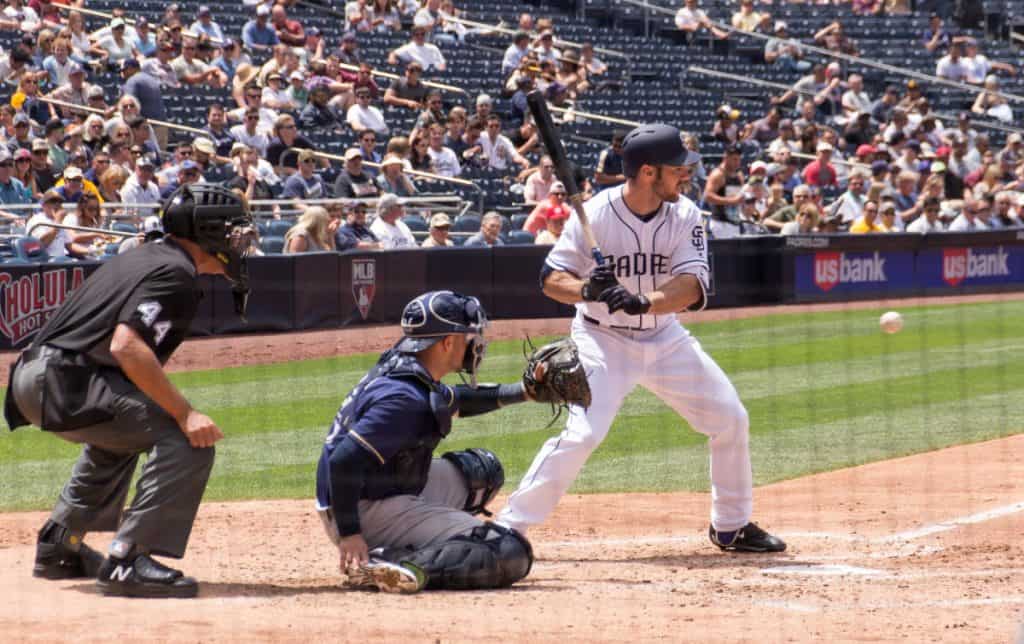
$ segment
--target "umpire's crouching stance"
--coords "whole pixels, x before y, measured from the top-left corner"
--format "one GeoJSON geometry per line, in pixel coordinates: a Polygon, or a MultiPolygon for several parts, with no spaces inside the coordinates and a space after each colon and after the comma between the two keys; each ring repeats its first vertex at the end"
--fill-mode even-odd
{"type": "Polygon", "coordinates": [[[251,218],[238,196],[218,186],[196,185],[179,188],[162,207],[165,238],[110,259],[91,276],[52,317],[12,369],[3,411],[11,429],[31,423],[84,447],[50,518],[39,532],[34,576],[52,579],[95,577],[103,594],[148,597],[194,597],[198,591],[197,581],[152,559],[151,554],[182,558],[214,459],[213,445],[224,435],[210,418],[192,408],[161,368],[187,335],[198,305],[197,277],[201,274],[221,274],[233,283],[237,311],[243,315],[248,290],[244,256],[255,233],[251,218]],[[81,541],[89,531],[117,531],[106,560],[81,541]],[[123,507],[140,453],[148,453],[131,506],[123,507]]]}
{"type": "MultiPolygon", "coordinates": [[[[546,401],[562,379],[579,375],[579,385],[587,386],[573,345],[565,368],[543,358],[554,344],[540,349],[529,359],[523,384],[476,386],[476,372],[486,350],[486,316],[478,300],[449,291],[435,291],[419,296],[407,305],[402,315],[403,338],[379,360],[342,403],[324,445],[317,472],[317,505],[329,536],[339,549],[341,569],[348,574],[348,585],[392,592],[416,592],[423,588],[454,589],[498,588],[510,585],[528,575],[533,559],[529,542],[517,531],[476,519],[504,483],[503,469],[495,454],[481,448],[433,456],[434,449],[449,434],[453,416],[473,416],[526,400],[546,401]],[[456,370],[469,375],[472,384],[450,387],[439,380],[456,370]]],[[[571,385],[554,397],[573,396],[571,385]]],[[[575,403],[589,403],[588,388],[575,403]]]]}

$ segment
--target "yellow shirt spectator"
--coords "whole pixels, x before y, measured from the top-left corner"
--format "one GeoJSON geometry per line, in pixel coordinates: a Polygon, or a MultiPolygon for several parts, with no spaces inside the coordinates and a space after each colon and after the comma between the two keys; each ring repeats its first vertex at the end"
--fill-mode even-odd
{"type": "Polygon", "coordinates": [[[761,19],[761,15],[753,10],[753,4],[752,0],[742,0],[740,11],[733,14],[731,21],[732,26],[736,29],[747,32],[753,32],[761,19]]]}

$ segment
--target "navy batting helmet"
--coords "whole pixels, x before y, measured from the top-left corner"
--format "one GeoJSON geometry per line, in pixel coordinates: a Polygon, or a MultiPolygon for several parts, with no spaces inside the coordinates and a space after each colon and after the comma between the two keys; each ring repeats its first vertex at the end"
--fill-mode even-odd
{"type": "Polygon", "coordinates": [[[624,139],[622,148],[623,172],[626,177],[635,177],[642,165],[659,165],[680,166],[694,164],[699,157],[685,148],[682,141],[681,132],[675,127],[664,124],[646,124],[633,129],[624,139]]]}

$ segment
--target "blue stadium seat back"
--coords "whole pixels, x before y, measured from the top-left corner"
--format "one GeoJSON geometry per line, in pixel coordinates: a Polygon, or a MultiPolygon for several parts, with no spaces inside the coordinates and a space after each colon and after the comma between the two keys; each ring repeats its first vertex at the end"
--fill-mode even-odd
{"type": "Polygon", "coordinates": [[[529,216],[528,214],[516,214],[511,216],[510,221],[512,230],[522,230],[524,225],[527,220],[529,216]]]}
{"type": "Polygon", "coordinates": [[[477,232],[480,228],[481,217],[479,215],[471,214],[464,214],[456,218],[452,225],[452,232],[477,232]]]}
{"type": "Polygon", "coordinates": [[[13,243],[16,253],[19,258],[25,261],[42,263],[48,261],[49,257],[48,253],[37,238],[27,236],[16,238],[13,243]]]}
{"type": "Polygon", "coordinates": [[[134,234],[139,232],[138,228],[131,224],[123,222],[113,222],[111,226],[111,230],[119,232],[129,233],[134,234]]]}
{"type": "Polygon", "coordinates": [[[412,232],[425,232],[429,231],[429,226],[427,221],[419,214],[410,214],[403,217],[402,220],[412,232]]]}
{"type": "Polygon", "coordinates": [[[14,238],[9,237],[0,238],[0,262],[6,262],[20,260],[20,257],[14,243],[14,238]]]}
{"type": "Polygon", "coordinates": [[[267,233],[268,237],[279,237],[283,238],[290,228],[294,225],[294,221],[283,219],[278,220],[271,220],[268,225],[267,233]]]}
{"type": "Polygon", "coordinates": [[[261,250],[266,254],[282,254],[284,247],[284,238],[279,236],[269,236],[261,239],[260,244],[261,250]]]}
{"type": "Polygon", "coordinates": [[[528,231],[522,230],[512,230],[506,235],[507,243],[511,245],[529,245],[535,243],[535,238],[533,234],[528,231]]]}
{"type": "Polygon", "coordinates": [[[260,238],[267,236],[269,233],[269,226],[267,222],[262,220],[257,222],[257,227],[260,238]]]}

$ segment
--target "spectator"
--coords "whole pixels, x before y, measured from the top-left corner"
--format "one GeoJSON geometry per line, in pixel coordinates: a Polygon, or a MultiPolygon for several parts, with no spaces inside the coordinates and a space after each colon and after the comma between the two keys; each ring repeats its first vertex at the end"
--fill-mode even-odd
{"type": "Polygon", "coordinates": [[[329,90],[327,85],[321,83],[313,86],[310,90],[308,102],[299,115],[299,124],[305,130],[331,128],[338,130],[342,124],[339,115],[329,106],[329,90]]]}
{"type": "Polygon", "coordinates": [[[488,167],[498,170],[506,170],[509,166],[509,162],[513,162],[525,169],[530,167],[529,161],[519,154],[508,138],[501,133],[501,118],[495,114],[488,116],[486,133],[479,140],[483,157],[487,159],[488,167]]]}
{"type": "Polygon", "coordinates": [[[227,126],[223,104],[217,103],[212,103],[208,108],[207,124],[203,131],[208,138],[213,142],[218,156],[226,157],[230,155],[230,151],[235,142],[234,138],[231,134],[227,126]]]}
{"type": "Polygon", "coordinates": [[[377,237],[366,225],[366,203],[356,202],[348,209],[346,223],[338,229],[335,235],[335,246],[338,251],[353,250],[377,250],[383,247],[377,237]]]}
{"type": "Polygon", "coordinates": [[[388,63],[395,66],[400,62],[407,64],[414,61],[419,63],[424,70],[442,72],[446,70],[446,61],[443,55],[435,45],[426,42],[426,28],[415,26],[411,29],[412,35],[411,41],[392,51],[388,55],[388,63]]]}
{"type": "Polygon", "coordinates": [[[475,98],[475,107],[476,111],[474,116],[483,123],[486,123],[491,114],[493,107],[493,100],[487,93],[482,93],[475,98]]]}
{"type": "Polygon", "coordinates": [[[758,198],[755,193],[744,190],[739,193],[739,206],[734,215],[725,219],[712,219],[710,223],[710,233],[712,238],[719,239],[727,239],[742,236],[768,234],[769,230],[759,222],[761,217],[757,207],[758,198]]]}
{"type": "Polygon", "coordinates": [[[330,220],[326,209],[320,206],[311,206],[306,208],[293,227],[288,230],[284,238],[283,254],[292,254],[331,251],[335,250],[334,238],[328,231],[330,220]]]}
{"type": "Polygon", "coordinates": [[[961,212],[950,224],[947,230],[950,232],[963,232],[985,230],[990,229],[981,218],[988,213],[988,202],[983,198],[975,201],[973,204],[966,204],[961,212]]]}
{"type": "Polygon", "coordinates": [[[126,238],[118,244],[117,253],[119,255],[135,248],[144,243],[150,243],[163,237],[163,232],[161,219],[155,215],[151,215],[144,220],[141,232],[133,237],[126,238]]]}
{"type": "Polygon", "coordinates": [[[803,208],[809,204],[814,206],[814,225],[817,225],[818,215],[817,208],[810,199],[810,188],[805,185],[798,185],[792,190],[793,204],[784,206],[771,213],[763,222],[768,231],[776,231],[782,234],[795,234],[794,230],[803,228],[797,226],[798,216],[803,208]],[[790,232],[786,232],[788,226],[790,232]]]}
{"type": "Polygon", "coordinates": [[[344,168],[337,178],[334,185],[334,193],[337,198],[365,198],[377,196],[379,192],[377,185],[369,174],[363,170],[363,154],[359,148],[349,148],[344,155],[345,163],[344,168]]]}
{"type": "MultiPolygon", "coordinates": [[[[855,220],[850,226],[849,231],[852,234],[860,234],[885,232],[878,220],[879,212],[879,208],[877,203],[873,201],[869,201],[864,204],[862,211],[862,215],[855,220]]],[[[895,204],[892,209],[895,211],[895,204]]]]}
{"type": "Polygon", "coordinates": [[[424,102],[424,109],[418,116],[414,124],[410,134],[414,139],[421,131],[425,134],[430,125],[435,123],[442,124],[446,122],[447,118],[444,111],[442,97],[440,90],[432,90],[428,92],[424,102]]]}
{"type": "Polygon", "coordinates": [[[896,192],[894,199],[896,204],[898,217],[904,223],[908,223],[914,220],[920,213],[922,204],[917,191],[920,177],[916,172],[906,171],[899,172],[896,178],[896,192]]]}
{"type": "MultiPolygon", "coordinates": [[[[64,197],[53,191],[48,191],[43,196],[41,204],[41,210],[31,217],[26,224],[26,232],[39,241],[50,257],[59,258],[67,256],[71,240],[68,230],[46,225],[54,223],[62,223],[65,213],[62,207],[64,197]]],[[[86,254],[86,249],[80,247],[76,249],[82,255],[86,254]]]]}
{"type": "Polygon", "coordinates": [[[964,41],[965,52],[962,58],[962,63],[967,69],[966,82],[974,84],[981,84],[985,82],[987,76],[994,71],[1001,71],[1012,76],[1017,76],[1017,69],[1013,65],[996,61],[990,61],[987,57],[980,53],[976,39],[967,37],[964,41]]]}
{"type": "Polygon", "coordinates": [[[503,246],[505,242],[501,239],[500,234],[502,229],[503,219],[499,213],[491,211],[484,214],[481,220],[480,231],[467,239],[463,245],[466,247],[490,247],[503,246]]]}
{"type": "Polygon", "coordinates": [[[220,55],[213,60],[211,64],[221,70],[227,78],[229,83],[233,83],[239,67],[243,64],[251,65],[251,60],[247,54],[242,54],[238,44],[234,39],[228,38],[222,42],[220,50],[220,55]]]}
{"type": "Polygon", "coordinates": [[[936,13],[931,13],[929,20],[929,26],[922,34],[921,41],[924,47],[929,53],[933,53],[945,51],[949,47],[952,42],[953,34],[944,26],[942,18],[936,13]]]}
{"type": "Polygon", "coordinates": [[[676,28],[686,33],[691,37],[695,35],[700,29],[705,29],[712,33],[716,38],[723,39],[728,38],[729,34],[713,25],[711,21],[703,10],[699,8],[697,0],[685,0],[685,4],[676,14],[674,20],[676,28]]]}
{"type": "Polygon", "coordinates": [[[190,31],[195,34],[205,35],[210,40],[217,44],[223,43],[225,39],[223,31],[219,24],[213,20],[212,12],[209,7],[205,5],[201,5],[196,12],[197,20],[190,26],[190,31]]]}
{"type": "Polygon", "coordinates": [[[783,235],[804,234],[813,234],[817,229],[819,218],[819,210],[816,204],[809,202],[802,205],[796,215],[795,219],[784,224],[779,233],[783,235]]]}
{"type": "Polygon", "coordinates": [[[958,82],[965,82],[968,76],[968,67],[962,57],[962,45],[958,42],[954,42],[949,48],[948,54],[938,60],[936,67],[935,75],[939,77],[958,82]]]}
{"type": "MultiPolygon", "coordinates": [[[[85,81],[85,70],[77,63],[72,62],[67,71],[67,81],[55,89],[49,94],[51,98],[65,102],[83,106],[87,104],[87,94],[91,85],[85,81]]],[[[55,116],[62,116],[69,119],[74,115],[83,113],[70,108],[51,106],[51,114],[55,116]]]]}
{"type": "Polygon", "coordinates": [[[537,204],[523,225],[523,229],[535,235],[539,234],[546,226],[546,221],[549,216],[562,214],[569,215],[571,210],[566,202],[567,192],[562,182],[554,180],[545,200],[537,204]]]}
{"type": "Polygon", "coordinates": [[[17,91],[11,98],[11,104],[19,107],[22,112],[27,114],[34,123],[42,124],[48,121],[51,115],[49,105],[39,100],[39,81],[35,76],[27,74],[20,79],[17,91]]]}
{"type": "Polygon", "coordinates": [[[283,191],[281,195],[281,199],[323,199],[326,195],[326,189],[320,177],[315,174],[316,164],[315,154],[310,150],[302,150],[298,155],[298,172],[292,174],[285,180],[283,191]]]}
{"type": "Polygon", "coordinates": [[[121,18],[115,18],[111,21],[109,35],[99,39],[90,49],[90,54],[100,58],[101,63],[111,69],[119,68],[123,62],[132,59],[134,52],[133,45],[126,36],[126,22],[121,18]]]}
{"type": "Polygon", "coordinates": [[[554,167],[552,159],[547,155],[543,155],[540,160],[537,171],[531,174],[526,180],[524,186],[524,200],[527,205],[534,204],[545,201],[551,188],[557,182],[554,172],[554,167]]]}
{"type": "Polygon", "coordinates": [[[23,182],[13,176],[14,166],[14,159],[6,148],[0,147],[0,204],[7,205],[28,204],[32,203],[32,192],[23,182]]]}
{"type": "Polygon", "coordinates": [[[179,82],[185,85],[198,85],[202,84],[217,88],[225,87],[228,81],[227,77],[219,68],[207,64],[200,58],[196,56],[197,50],[196,42],[191,39],[187,39],[183,42],[181,55],[172,61],[171,66],[177,76],[179,82]]]}
{"type": "Polygon", "coordinates": [[[48,81],[50,86],[55,87],[65,84],[68,80],[69,73],[72,67],[81,67],[69,58],[70,48],[67,39],[59,38],[53,43],[52,50],[52,54],[46,57],[42,63],[42,68],[48,72],[48,81]]]}
{"type": "Polygon", "coordinates": [[[860,56],[859,51],[856,45],[845,33],[842,23],[838,21],[834,21],[817,32],[814,36],[815,43],[828,50],[845,54],[852,56],[860,56]]]}
{"type": "MultiPolygon", "coordinates": [[[[143,157],[136,165],[134,174],[126,181],[121,190],[121,202],[131,204],[160,204],[160,191],[154,179],[155,164],[149,157],[143,157]]],[[[155,213],[154,208],[129,207],[125,212],[139,221],[155,213]]]]}
{"type": "Polygon", "coordinates": [[[374,179],[381,192],[385,194],[390,193],[402,197],[410,197],[418,194],[418,189],[404,172],[409,169],[407,160],[396,154],[388,154],[381,163],[381,173],[374,179]]]}
{"type": "Polygon", "coordinates": [[[740,0],[740,9],[732,15],[731,21],[732,27],[740,31],[753,32],[761,19],[761,15],[754,11],[753,4],[753,0],[740,0]]]}
{"type": "Polygon", "coordinates": [[[370,229],[379,240],[383,249],[413,248],[417,246],[414,236],[408,227],[401,219],[404,214],[404,203],[396,194],[385,193],[378,199],[377,208],[377,218],[371,225],[370,229]]]}
{"type": "Polygon", "coordinates": [[[435,174],[446,177],[458,177],[462,170],[457,156],[453,150],[443,145],[444,137],[444,129],[440,123],[434,123],[429,128],[427,153],[431,160],[435,174]]]}
{"type": "Polygon", "coordinates": [[[361,32],[367,32],[373,29],[371,8],[367,6],[367,0],[352,0],[344,4],[345,20],[345,29],[361,32]]]}
{"type": "Polygon", "coordinates": [[[267,76],[267,85],[263,88],[261,96],[261,104],[272,110],[279,111],[293,111],[298,108],[288,91],[284,78],[280,72],[274,71],[267,76]]]}
{"type": "MultiPolygon", "coordinates": [[[[607,65],[594,55],[594,47],[592,43],[588,42],[584,42],[580,51],[580,61],[589,77],[595,77],[604,75],[608,69],[607,65]]],[[[601,88],[599,83],[598,88],[601,88]]]]}
{"type": "Polygon", "coordinates": [[[280,4],[275,4],[271,10],[271,25],[274,29],[280,42],[292,47],[300,47],[304,45],[306,38],[305,32],[301,24],[297,21],[289,19],[285,7],[280,4]]]}
{"type": "Polygon", "coordinates": [[[455,244],[449,236],[451,221],[448,215],[444,213],[437,213],[430,218],[429,225],[429,235],[420,246],[424,248],[451,247],[455,244]]]}
{"type": "Polygon", "coordinates": [[[260,128],[260,109],[253,107],[249,107],[245,113],[244,122],[231,128],[230,133],[235,140],[255,149],[261,157],[265,157],[269,142],[268,137],[264,130],[260,128]]]}
{"type": "Polygon", "coordinates": [[[182,186],[195,184],[201,182],[202,178],[198,164],[190,159],[186,159],[177,166],[176,182],[166,184],[161,191],[161,200],[165,199],[178,188],[182,186]]]}
{"type": "Polygon", "coordinates": [[[721,163],[708,176],[703,195],[704,202],[711,207],[711,217],[713,221],[728,222],[736,219],[742,199],[741,191],[745,181],[742,171],[742,153],[739,146],[731,145],[726,147],[721,163]]]}
{"type": "Polygon", "coordinates": [[[512,42],[504,52],[502,64],[502,76],[506,77],[518,68],[520,63],[530,50],[530,37],[528,33],[524,31],[518,31],[515,34],[512,42]]]}
{"type": "Polygon", "coordinates": [[[852,0],[851,8],[852,8],[854,14],[863,16],[872,15],[880,15],[884,8],[883,0],[852,0]]]}
{"type": "Polygon", "coordinates": [[[341,63],[352,65],[358,65],[364,62],[358,44],[358,40],[355,32],[348,31],[342,35],[341,42],[341,46],[335,53],[341,63]]]}
{"type": "Polygon", "coordinates": [[[423,68],[420,63],[414,61],[405,66],[404,78],[394,80],[385,92],[383,100],[383,104],[417,110],[421,108],[428,89],[420,80],[423,68]]]}
{"type": "MultiPolygon", "coordinates": [[[[126,96],[133,96],[138,102],[140,106],[140,115],[150,120],[167,120],[167,113],[159,81],[151,75],[142,71],[137,60],[133,58],[124,61],[122,68],[122,76],[125,80],[121,93],[126,96]]],[[[157,126],[153,128],[160,149],[166,149],[169,134],[166,126],[157,126]]]]}
{"type": "MultiPolygon", "coordinates": [[[[88,194],[77,200],[75,212],[64,217],[60,223],[71,226],[94,228],[99,229],[102,225],[101,206],[99,201],[94,195],[88,194]]],[[[83,254],[75,256],[88,258],[94,255],[101,255],[106,245],[107,236],[102,233],[65,229],[70,242],[79,247],[79,251],[88,251],[83,254]]]]}
{"type": "MultiPolygon", "coordinates": [[[[101,200],[106,203],[119,203],[123,201],[120,192],[127,180],[131,175],[131,171],[119,165],[113,165],[100,177],[99,191],[101,200]]],[[[67,194],[69,202],[78,202],[83,193],[89,193],[84,188],[84,179],[80,170],[72,165],[69,170],[73,168],[78,171],[74,173],[82,185],[82,189],[77,193],[67,194]]],[[[67,188],[69,184],[74,182],[69,181],[65,172],[65,184],[56,190],[61,190],[67,188]]]]}
{"type": "Polygon", "coordinates": [[[860,74],[853,73],[849,75],[847,82],[848,89],[842,95],[841,103],[844,115],[848,119],[855,119],[859,113],[866,113],[870,115],[873,103],[868,94],[864,91],[863,78],[860,74]]]}
{"type": "Polygon", "coordinates": [[[1015,228],[1021,227],[1022,223],[1018,214],[1015,210],[1016,206],[1016,202],[1019,193],[1009,190],[1004,190],[996,193],[994,205],[995,210],[989,221],[990,226],[994,229],[1015,228]]]}
{"type": "Polygon", "coordinates": [[[396,6],[395,0],[373,0],[370,9],[370,21],[373,28],[377,33],[389,33],[397,31],[401,28],[401,16],[396,6]]]}
{"type": "Polygon", "coordinates": [[[242,39],[246,48],[256,52],[269,50],[280,42],[277,32],[272,26],[268,25],[268,19],[270,12],[268,5],[262,4],[257,7],[255,18],[247,22],[242,28],[242,39]]]}
{"type": "MultiPolygon", "coordinates": [[[[945,229],[944,225],[939,217],[940,211],[940,200],[933,197],[925,199],[922,210],[923,214],[906,226],[906,232],[918,234],[923,234],[937,232],[941,232],[945,229]]],[[[895,205],[893,205],[893,211],[895,214],[895,205]]]]}
{"type": "Polygon", "coordinates": [[[356,104],[350,107],[346,115],[346,122],[353,131],[358,132],[371,130],[381,136],[386,136],[389,130],[382,113],[378,108],[370,104],[371,98],[370,91],[364,87],[355,91],[356,104]]]}
{"type": "Polygon", "coordinates": [[[802,174],[804,182],[809,185],[817,187],[834,186],[838,185],[836,169],[832,164],[831,160],[834,149],[832,145],[826,142],[820,142],[816,148],[817,158],[806,166],[802,174]]]}
{"type": "Polygon", "coordinates": [[[278,117],[274,127],[274,136],[267,148],[266,160],[275,168],[279,175],[289,174],[298,168],[296,150],[314,150],[314,145],[312,141],[297,132],[295,120],[292,116],[285,114],[278,117]]]}
{"type": "Polygon", "coordinates": [[[536,55],[538,63],[548,62],[555,64],[561,56],[561,51],[554,47],[554,33],[550,30],[543,30],[540,34],[532,50],[536,55]]]}
{"type": "Polygon", "coordinates": [[[37,195],[43,193],[49,190],[56,184],[57,176],[49,162],[48,145],[42,140],[35,140],[31,146],[32,160],[32,167],[33,177],[35,185],[34,189],[37,195]]]}
{"type": "Polygon", "coordinates": [[[248,201],[276,198],[282,189],[279,177],[274,173],[273,168],[268,162],[260,157],[255,149],[249,147],[242,143],[235,143],[232,148],[231,155],[233,161],[235,177],[225,183],[229,188],[241,191],[248,201]]]}
{"type": "Polygon", "coordinates": [[[140,57],[151,57],[156,53],[158,44],[155,34],[150,30],[150,26],[148,20],[144,16],[140,16],[135,19],[134,27],[135,31],[134,37],[130,37],[130,43],[140,57]]]}
{"type": "Polygon", "coordinates": [[[899,88],[895,85],[888,85],[885,90],[884,94],[872,104],[870,111],[873,121],[879,124],[885,124],[889,122],[892,117],[893,110],[899,101],[899,88]]]}
{"type": "Polygon", "coordinates": [[[774,37],[767,42],[764,55],[765,61],[791,72],[805,72],[811,69],[812,65],[809,61],[803,60],[804,53],[797,40],[790,37],[788,33],[788,25],[782,21],[777,21],[774,26],[774,37]]]}
{"type": "Polygon", "coordinates": [[[535,238],[535,244],[540,245],[553,245],[558,241],[562,234],[564,227],[569,215],[564,212],[552,212],[545,218],[546,228],[539,233],[535,238]]]}
{"type": "Polygon", "coordinates": [[[964,194],[964,183],[962,179],[955,174],[949,171],[946,163],[940,159],[932,162],[930,169],[932,176],[939,176],[942,180],[944,196],[948,199],[962,199],[964,194]]]}
{"type": "Polygon", "coordinates": [[[175,46],[167,40],[159,44],[153,58],[146,58],[141,65],[141,69],[158,80],[161,87],[175,89],[181,86],[177,73],[171,64],[176,50],[175,46]]]}
{"type": "Polygon", "coordinates": [[[1013,113],[1007,101],[1000,92],[998,79],[994,75],[990,75],[985,80],[984,89],[979,93],[974,102],[971,109],[973,113],[992,117],[1004,123],[1013,123],[1013,113]]]}

